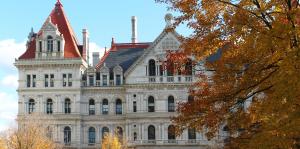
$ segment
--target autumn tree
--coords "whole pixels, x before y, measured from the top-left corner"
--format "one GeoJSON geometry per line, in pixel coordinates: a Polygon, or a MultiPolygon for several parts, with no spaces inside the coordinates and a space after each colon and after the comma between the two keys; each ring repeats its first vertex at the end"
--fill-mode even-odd
{"type": "Polygon", "coordinates": [[[220,128],[225,125],[230,134],[226,147],[231,148],[300,148],[300,142],[300,36],[300,9],[298,0],[155,0],[167,4],[170,10],[179,12],[179,16],[175,18],[174,27],[184,23],[194,32],[182,40],[182,52],[178,54],[180,58],[173,56],[173,60],[182,60],[182,55],[195,57],[195,63],[204,62],[206,70],[211,72],[209,77],[206,73],[199,74],[199,81],[191,87],[191,94],[195,97],[193,102],[180,103],[178,107],[179,114],[171,120],[176,124],[179,132],[187,128],[195,128],[200,131],[207,127],[206,134],[208,138],[214,137],[220,128]],[[218,52],[220,56],[213,60],[208,58],[218,52]]]}
{"type": "Polygon", "coordinates": [[[103,135],[105,136],[104,137],[101,143],[101,149],[125,149],[124,145],[125,147],[125,145],[122,144],[122,140],[120,138],[117,134],[116,132],[114,136],[112,133],[107,133],[103,135]]]}
{"type": "Polygon", "coordinates": [[[38,115],[33,115],[31,116],[27,116],[26,118],[26,122],[23,123],[18,126],[18,128],[9,128],[1,138],[0,136],[0,142],[1,146],[0,149],[57,149],[62,148],[52,140],[51,141],[47,127],[45,127],[45,121],[42,121],[37,118],[38,115]]]}

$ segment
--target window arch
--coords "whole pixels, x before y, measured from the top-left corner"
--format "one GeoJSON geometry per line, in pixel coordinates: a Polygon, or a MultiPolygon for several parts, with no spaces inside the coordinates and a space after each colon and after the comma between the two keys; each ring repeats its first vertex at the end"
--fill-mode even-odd
{"type": "Polygon", "coordinates": [[[156,67],[155,60],[151,59],[150,59],[148,63],[149,72],[149,76],[156,76],[156,67]]]}
{"type": "Polygon", "coordinates": [[[95,115],[95,101],[92,99],[90,99],[89,102],[89,115],[95,115]]]}
{"type": "Polygon", "coordinates": [[[168,99],[168,112],[175,112],[175,104],[174,97],[173,96],[169,96],[168,99]]]}
{"type": "Polygon", "coordinates": [[[169,125],[168,130],[168,140],[175,140],[176,139],[175,132],[175,126],[173,125],[169,125]]]}
{"type": "Polygon", "coordinates": [[[108,136],[109,130],[109,128],[105,127],[103,127],[102,130],[102,140],[107,134],[108,136]]]}
{"type": "Polygon", "coordinates": [[[187,59],[187,62],[185,64],[185,71],[186,75],[192,75],[192,74],[193,70],[192,72],[193,67],[192,64],[193,66],[192,61],[191,59],[187,59]]]}
{"type": "Polygon", "coordinates": [[[35,103],[34,99],[30,99],[28,105],[28,113],[30,114],[34,112],[35,110],[35,103]]]}
{"type": "Polygon", "coordinates": [[[65,99],[65,104],[64,102],[65,108],[64,106],[65,110],[65,114],[67,114],[71,113],[71,103],[70,99],[66,98],[68,99],[65,99]]]}
{"type": "Polygon", "coordinates": [[[116,114],[122,114],[122,101],[119,99],[117,99],[116,102],[116,114]]]}
{"type": "Polygon", "coordinates": [[[155,112],[155,104],[154,97],[153,96],[149,96],[148,99],[148,112],[155,112]]]}
{"type": "Polygon", "coordinates": [[[48,36],[47,39],[47,51],[49,52],[53,52],[53,37],[52,36],[48,36]]]}
{"type": "Polygon", "coordinates": [[[102,114],[106,115],[107,114],[108,114],[109,109],[108,100],[107,99],[103,99],[102,104],[102,114]]]}
{"type": "Polygon", "coordinates": [[[155,127],[152,125],[151,124],[148,128],[148,140],[155,140],[155,127]]]}
{"type": "Polygon", "coordinates": [[[64,142],[67,146],[68,145],[71,143],[71,128],[68,126],[67,125],[64,129],[64,142]]]}
{"type": "Polygon", "coordinates": [[[188,139],[191,140],[195,140],[196,138],[196,132],[194,128],[189,128],[188,131],[188,139]]]}
{"type": "Polygon", "coordinates": [[[48,114],[52,114],[53,112],[53,103],[52,99],[48,99],[47,101],[46,108],[46,113],[48,114]]]}
{"type": "Polygon", "coordinates": [[[96,132],[94,127],[90,127],[88,131],[88,143],[90,144],[94,144],[96,139],[96,132]]]}

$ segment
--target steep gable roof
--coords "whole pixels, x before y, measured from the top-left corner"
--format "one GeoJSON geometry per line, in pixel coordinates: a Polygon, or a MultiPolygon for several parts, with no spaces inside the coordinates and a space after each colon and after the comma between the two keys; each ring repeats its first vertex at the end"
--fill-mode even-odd
{"type": "MultiPolygon", "coordinates": [[[[56,5],[55,3],[55,7],[50,14],[48,18],[50,18],[52,23],[56,25],[57,25],[58,29],[61,34],[63,34],[65,42],[64,49],[64,58],[78,58],[82,57],[78,47],[79,45],[74,32],[64,12],[62,4],[61,5],[60,1],[57,1],[56,5]]],[[[35,37],[33,37],[29,42],[28,47],[25,53],[18,58],[20,59],[30,59],[35,57],[35,37]]],[[[40,36],[42,34],[42,30],[40,30],[37,35],[38,36],[40,36]]],[[[47,20],[46,20],[43,26],[47,23],[47,20]]]]}

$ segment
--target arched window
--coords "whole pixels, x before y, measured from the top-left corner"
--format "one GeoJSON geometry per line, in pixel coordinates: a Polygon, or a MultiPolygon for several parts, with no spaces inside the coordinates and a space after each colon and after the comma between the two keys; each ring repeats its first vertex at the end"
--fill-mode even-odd
{"type": "Polygon", "coordinates": [[[47,100],[46,111],[47,114],[52,114],[53,112],[53,104],[52,99],[49,99],[47,100]]]}
{"type": "Polygon", "coordinates": [[[102,114],[106,115],[107,113],[108,115],[109,108],[108,104],[108,100],[107,99],[103,99],[102,104],[102,114]]]}
{"type": "Polygon", "coordinates": [[[47,39],[47,51],[49,52],[53,52],[53,37],[52,36],[48,36],[47,39]]]}
{"type": "Polygon", "coordinates": [[[89,144],[94,144],[95,142],[96,136],[96,132],[94,127],[90,127],[88,131],[88,140],[89,144]]]}
{"type": "Polygon", "coordinates": [[[193,102],[194,100],[194,96],[190,95],[188,97],[188,102],[193,102]]]}
{"type": "Polygon", "coordinates": [[[138,140],[137,139],[137,133],[135,131],[133,135],[134,141],[138,140]]]}
{"type": "Polygon", "coordinates": [[[175,138],[175,126],[174,125],[170,125],[168,128],[168,140],[175,140],[176,136],[175,138]]]}
{"type": "Polygon", "coordinates": [[[34,112],[35,110],[35,101],[32,99],[30,99],[28,105],[28,113],[30,114],[34,112]]]}
{"type": "Polygon", "coordinates": [[[194,128],[189,128],[188,131],[188,139],[191,140],[195,140],[196,138],[196,132],[194,128]]]}
{"type": "Polygon", "coordinates": [[[155,60],[151,59],[151,61],[150,59],[148,63],[149,71],[149,76],[156,76],[156,69],[155,60]]]}
{"type": "Polygon", "coordinates": [[[67,127],[64,128],[64,142],[66,145],[70,145],[71,141],[71,128],[67,126],[67,127]]]}
{"type": "Polygon", "coordinates": [[[68,99],[65,99],[65,105],[64,103],[65,107],[65,114],[70,114],[71,112],[71,103],[70,99],[66,98],[68,99]]]}
{"type": "Polygon", "coordinates": [[[155,127],[152,125],[151,124],[148,128],[148,140],[155,140],[155,127]]]}
{"type": "Polygon", "coordinates": [[[123,131],[122,127],[117,127],[116,129],[118,130],[116,130],[118,138],[120,142],[123,140],[123,131]]]}
{"type": "Polygon", "coordinates": [[[108,136],[109,130],[109,128],[105,127],[103,127],[102,130],[102,140],[107,134],[108,136]]]}
{"type": "Polygon", "coordinates": [[[168,112],[175,112],[175,106],[174,97],[173,96],[169,96],[168,99],[168,112]]]}
{"type": "Polygon", "coordinates": [[[193,67],[192,64],[192,60],[190,59],[188,59],[185,65],[185,71],[186,75],[192,75],[193,70],[192,72],[193,67]]]}
{"type": "Polygon", "coordinates": [[[122,114],[122,101],[119,99],[117,99],[116,102],[116,114],[122,114]]]}
{"type": "Polygon", "coordinates": [[[148,112],[155,112],[155,104],[154,97],[153,96],[149,96],[148,99],[148,112]]]}
{"type": "Polygon", "coordinates": [[[95,115],[95,101],[92,99],[90,99],[89,102],[89,115],[95,115]]]}

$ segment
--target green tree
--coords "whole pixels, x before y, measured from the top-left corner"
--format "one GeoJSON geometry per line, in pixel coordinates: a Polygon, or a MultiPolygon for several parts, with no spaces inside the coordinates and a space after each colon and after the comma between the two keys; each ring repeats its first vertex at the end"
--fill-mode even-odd
{"type": "Polygon", "coordinates": [[[193,85],[191,93],[195,98],[194,102],[180,103],[178,109],[179,115],[172,119],[180,132],[189,127],[202,131],[204,127],[208,129],[206,135],[210,138],[214,137],[222,125],[226,124],[230,133],[230,140],[225,146],[229,148],[300,148],[300,44],[299,40],[300,28],[300,16],[299,1],[295,0],[155,0],[169,5],[169,9],[181,13],[175,19],[174,28],[184,22],[193,32],[190,36],[182,40],[182,46],[183,52],[174,54],[170,57],[180,63],[183,55],[193,55],[196,61],[202,61],[220,49],[222,54],[216,61],[205,61],[205,68],[214,74],[209,77],[205,74],[199,75],[199,81],[193,85]],[[245,108],[246,102],[251,102],[250,107],[245,108]]]}

